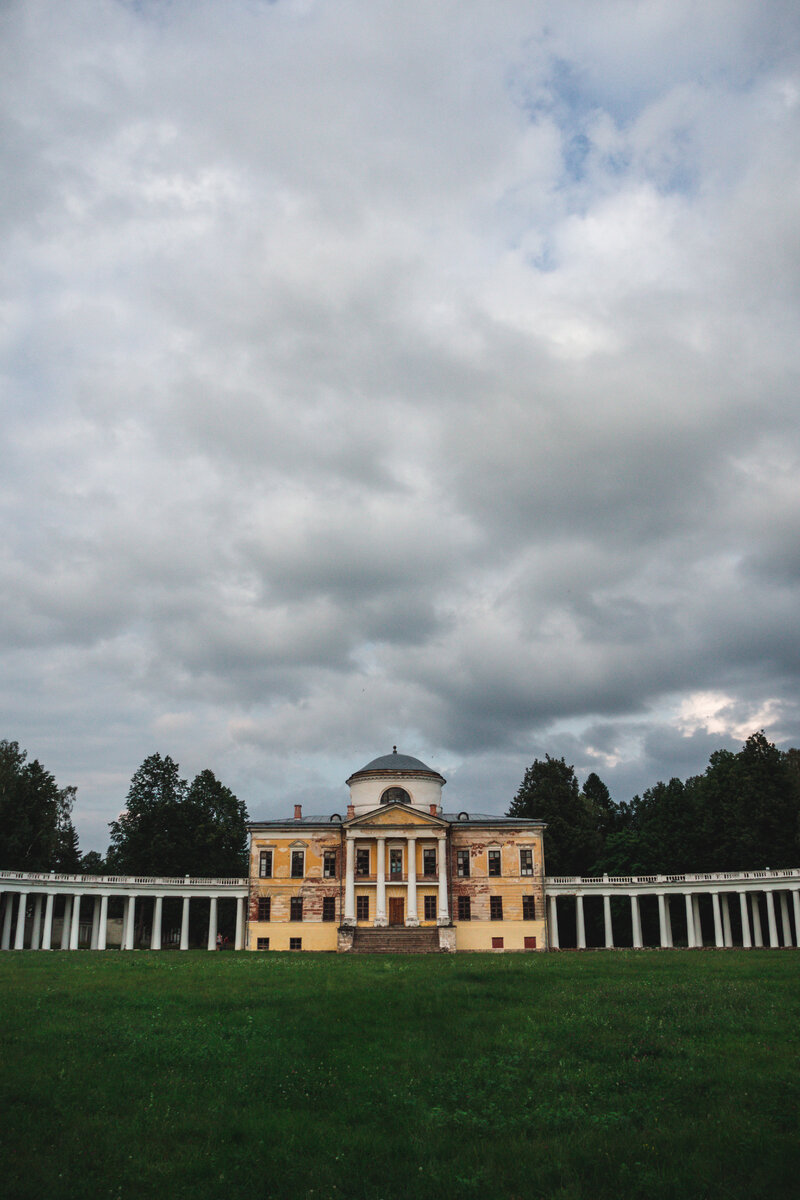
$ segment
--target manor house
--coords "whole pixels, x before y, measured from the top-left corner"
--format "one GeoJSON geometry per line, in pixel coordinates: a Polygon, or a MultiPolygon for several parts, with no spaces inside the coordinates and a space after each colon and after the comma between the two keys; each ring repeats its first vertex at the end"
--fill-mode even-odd
{"type": "Polygon", "coordinates": [[[419,760],[396,752],[372,760],[346,780],[350,798],[345,812],[304,817],[298,804],[292,819],[251,823],[248,947],[253,950],[533,950],[546,948],[542,822],[466,812],[445,812],[442,805],[443,776],[419,760]]]}

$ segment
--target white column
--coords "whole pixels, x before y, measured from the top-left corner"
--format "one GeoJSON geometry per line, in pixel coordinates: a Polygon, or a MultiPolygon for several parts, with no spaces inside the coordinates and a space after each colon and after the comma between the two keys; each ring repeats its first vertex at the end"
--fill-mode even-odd
{"type": "Polygon", "coordinates": [[[721,901],[724,945],[727,947],[732,947],[733,943],[729,904],[729,898],[727,893],[721,893],[721,901]]]}
{"type": "Polygon", "coordinates": [[[688,948],[693,948],[697,945],[694,930],[693,895],[687,892],[685,895],[685,902],[687,933],[687,944],[688,948]]]}
{"type": "Polygon", "coordinates": [[[388,923],[386,904],[386,877],[385,873],[386,859],[386,848],[385,837],[378,836],[376,846],[376,907],[374,925],[378,927],[385,927],[388,923]]]}
{"type": "Polygon", "coordinates": [[[695,947],[702,948],[704,944],[700,911],[700,898],[698,893],[692,893],[692,903],[695,943],[695,947]]]}
{"type": "Polygon", "coordinates": [[[721,917],[719,894],[715,889],[712,893],[712,903],[714,926],[715,946],[720,949],[724,944],[721,917]]]}
{"type": "Polygon", "coordinates": [[[789,920],[788,899],[786,891],[780,890],[780,897],[781,920],[782,930],[782,946],[792,946],[791,930],[789,920]]]}
{"type": "Polygon", "coordinates": [[[14,893],[10,892],[6,892],[4,897],[5,903],[5,907],[2,931],[2,939],[0,943],[1,950],[9,950],[11,943],[11,930],[13,899],[14,893]]]}
{"type": "Polygon", "coordinates": [[[603,897],[604,928],[605,938],[605,945],[607,949],[614,948],[613,931],[610,904],[610,896],[606,893],[603,897]]]}
{"type": "Polygon", "coordinates": [[[347,926],[352,926],[356,925],[355,912],[355,844],[354,837],[348,830],[346,844],[345,896],[345,908],[343,924],[347,926]]]}
{"type": "Polygon", "coordinates": [[[236,900],[236,920],[235,927],[234,948],[238,951],[243,949],[244,939],[244,911],[245,897],[238,897],[236,900]]]}
{"type": "Polygon", "coordinates": [[[669,894],[665,894],[665,918],[667,941],[667,948],[673,948],[673,938],[671,920],[671,908],[670,904],[671,898],[669,894]]]}
{"type": "Polygon", "coordinates": [[[100,912],[98,926],[98,930],[97,949],[102,951],[106,950],[107,940],[108,904],[108,894],[103,894],[100,899],[100,912]]]}
{"type": "Polygon", "coordinates": [[[78,950],[79,938],[80,912],[82,895],[80,893],[76,893],[73,898],[69,943],[69,950],[78,950]]]}
{"type": "Polygon", "coordinates": [[[800,891],[794,889],[792,893],[793,901],[793,909],[795,925],[795,946],[800,948],[800,891]]]}
{"type": "Polygon", "coordinates": [[[658,903],[659,929],[660,948],[667,948],[666,913],[665,897],[663,893],[658,893],[657,899],[658,903]]]}
{"type": "Polygon", "coordinates": [[[744,948],[750,948],[752,945],[748,912],[747,905],[747,896],[745,890],[740,890],[739,895],[741,924],[742,926],[742,943],[744,948]]]}
{"type": "Polygon", "coordinates": [[[95,895],[93,899],[92,926],[91,932],[90,947],[93,951],[98,948],[100,913],[100,895],[95,895]]]}
{"type": "Polygon", "coordinates": [[[448,882],[446,836],[441,836],[438,840],[438,903],[437,924],[442,925],[448,925],[450,921],[448,898],[448,882]]]}
{"type": "Polygon", "coordinates": [[[549,923],[550,949],[560,949],[559,938],[557,907],[557,896],[552,894],[549,898],[550,914],[549,912],[550,919],[549,923]]]}
{"type": "Polygon", "coordinates": [[[753,938],[755,947],[763,947],[763,942],[762,927],[761,923],[760,910],[759,893],[751,892],[751,909],[753,921],[753,938]]]}
{"type": "Polygon", "coordinates": [[[641,924],[639,905],[639,897],[635,894],[630,894],[632,925],[633,948],[643,948],[641,924]]]}
{"type": "Polygon", "coordinates": [[[69,945],[69,935],[71,920],[71,916],[73,901],[73,897],[69,894],[65,899],[65,903],[62,924],[60,943],[60,949],[63,950],[67,949],[69,945]]]}
{"type": "Polygon", "coordinates": [[[582,949],[586,949],[585,926],[583,900],[583,895],[579,893],[575,896],[576,906],[576,924],[577,948],[582,949]]]}
{"type": "Polygon", "coordinates": [[[20,950],[24,948],[25,921],[28,893],[23,892],[19,894],[19,903],[15,935],[14,950],[20,950]]]}
{"type": "Polygon", "coordinates": [[[769,936],[769,944],[772,949],[778,946],[778,937],[775,911],[773,894],[771,890],[767,890],[765,894],[767,909],[769,936]]]}
{"type": "Polygon", "coordinates": [[[39,950],[40,946],[41,924],[42,902],[42,893],[35,895],[31,942],[31,949],[39,950]]]}
{"type": "Polygon", "coordinates": [[[123,949],[128,950],[133,950],[134,946],[135,913],[136,895],[132,893],[126,897],[126,903],[124,923],[123,949]]]}
{"type": "Polygon", "coordinates": [[[189,943],[189,914],[190,896],[183,896],[181,929],[180,938],[180,950],[187,950],[189,943]]]}
{"type": "Polygon", "coordinates": [[[54,901],[55,897],[53,893],[48,893],[46,899],[42,938],[42,950],[51,950],[54,901]]]}
{"type": "Polygon", "coordinates": [[[216,949],[217,923],[217,897],[213,895],[210,899],[209,924],[207,950],[211,951],[216,949]]]}
{"type": "Polygon", "coordinates": [[[416,834],[408,834],[407,839],[407,893],[408,899],[406,925],[416,927],[419,923],[417,907],[416,846],[416,834]]]}
{"type": "Polygon", "coordinates": [[[154,905],[151,931],[150,950],[161,950],[162,917],[163,897],[158,894],[154,899],[154,905]]]}

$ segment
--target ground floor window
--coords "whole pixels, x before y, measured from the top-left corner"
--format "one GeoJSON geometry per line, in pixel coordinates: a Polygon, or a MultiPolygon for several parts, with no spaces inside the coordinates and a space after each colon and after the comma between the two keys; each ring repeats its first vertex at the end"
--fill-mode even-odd
{"type": "Polygon", "coordinates": [[[458,919],[464,921],[469,921],[471,918],[471,900],[469,896],[458,896],[458,919]]]}
{"type": "Polygon", "coordinates": [[[369,920],[369,896],[356,896],[356,915],[358,920],[369,920]]]}
{"type": "Polygon", "coordinates": [[[535,900],[534,896],[526,895],[522,897],[523,919],[528,920],[532,920],[536,919],[535,900]]]}
{"type": "Polygon", "coordinates": [[[269,922],[271,919],[271,897],[259,897],[258,902],[258,921],[269,922]]]}
{"type": "Polygon", "coordinates": [[[257,949],[260,951],[264,951],[269,950],[270,940],[268,937],[257,937],[257,949]]]}
{"type": "Polygon", "coordinates": [[[289,940],[289,950],[302,950],[302,938],[298,937],[291,937],[289,940]]]}
{"type": "Polygon", "coordinates": [[[424,916],[425,920],[432,920],[436,919],[436,896],[425,895],[424,898],[424,916]]]}
{"type": "Polygon", "coordinates": [[[322,917],[323,921],[335,921],[335,897],[323,897],[323,904],[322,917]]]}
{"type": "Polygon", "coordinates": [[[290,921],[303,921],[303,897],[291,897],[290,902],[290,921]]]}
{"type": "Polygon", "coordinates": [[[490,899],[490,918],[493,920],[503,920],[503,904],[502,897],[496,896],[492,896],[490,899]]]}

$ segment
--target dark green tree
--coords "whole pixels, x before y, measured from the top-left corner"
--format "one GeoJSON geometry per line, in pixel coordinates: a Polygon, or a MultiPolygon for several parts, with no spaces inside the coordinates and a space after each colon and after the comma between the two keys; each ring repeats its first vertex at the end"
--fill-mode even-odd
{"type": "Polygon", "coordinates": [[[178,765],[168,756],[154,754],[146,759],[132,778],[125,809],[111,826],[111,843],[108,855],[108,868],[116,873],[178,876],[186,874],[211,876],[244,874],[246,867],[245,849],[247,815],[244,805],[209,771],[201,771],[190,787],[180,776],[178,765]]]}
{"type": "Polygon", "coordinates": [[[229,876],[241,877],[247,873],[247,812],[244,802],[238,799],[233,792],[219,781],[211,770],[205,769],[196,776],[189,789],[187,803],[192,807],[196,837],[196,862],[202,865],[202,873],[220,877],[229,876]]]}
{"type": "Polygon", "coordinates": [[[104,875],[107,871],[106,862],[102,855],[96,851],[88,851],[81,856],[78,871],[83,874],[90,875],[104,875]]]}
{"type": "Polygon", "coordinates": [[[73,862],[72,850],[77,848],[77,836],[71,823],[70,815],[75,796],[75,787],[59,788],[53,776],[36,760],[27,762],[27,753],[20,749],[18,742],[2,740],[0,744],[0,864],[9,869],[37,871],[70,868],[61,864],[73,862]]]}
{"type": "Polygon", "coordinates": [[[622,819],[622,813],[620,808],[612,799],[608,788],[595,772],[591,772],[587,777],[581,789],[582,794],[593,807],[596,814],[599,831],[603,840],[614,830],[618,827],[622,819]]]}
{"type": "Polygon", "coordinates": [[[556,759],[546,754],[545,760],[536,759],[526,771],[519,789],[508,810],[508,816],[542,820],[547,824],[544,834],[545,871],[548,875],[567,874],[585,874],[591,870],[601,850],[601,838],[594,801],[580,792],[573,766],[566,764],[564,758],[556,759]]]}

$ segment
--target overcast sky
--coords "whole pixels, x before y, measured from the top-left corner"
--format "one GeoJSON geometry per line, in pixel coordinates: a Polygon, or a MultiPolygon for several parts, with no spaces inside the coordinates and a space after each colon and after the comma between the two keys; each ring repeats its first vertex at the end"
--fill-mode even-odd
{"type": "Polygon", "coordinates": [[[798,743],[800,659],[800,324],[800,10],[795,0],[623,0],[545,3],[486,0],[69,0],[6,0],[0,7],[3,184],[0,190],[0,499],[0,667],[3,679],[0,736],[16,740],[78,794],[75,815],[83,849],[104,849],[134,770],[154,750],[173,755],[188,777],[209,766],[259,818],[342,808],[346,775],[396,744],[447,775],[446,807],[504,812],[529,762],[548,751],[601,776],[619,801],[660,779],[702,772],[713,748],[738,745],[760,726],[782,747],[798,743]]]}

